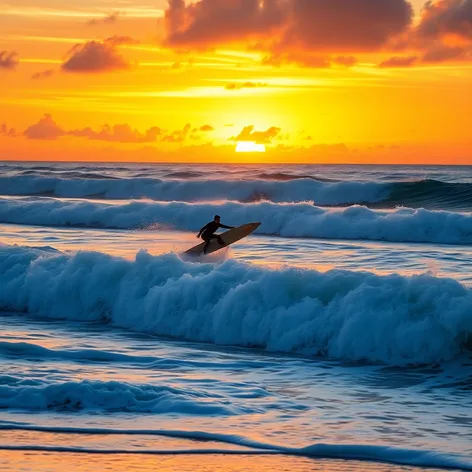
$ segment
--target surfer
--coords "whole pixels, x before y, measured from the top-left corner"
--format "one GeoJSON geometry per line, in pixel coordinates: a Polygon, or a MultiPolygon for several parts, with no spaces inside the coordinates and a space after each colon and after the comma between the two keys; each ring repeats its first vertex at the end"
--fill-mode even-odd
{"type": "Polygon", "coordinates": [[[197,237],[200,238],[200,237],[205,241],[205,245],[203,251],[204,254],[206,254],[207,249],[212,239],[217,239],[219,244],[222,246],[225,246],[225,242],[223,240],[220,235],[215,235],[215,232],[220,228],[228,229],[232,229],[235,227],[231,226],[224,225],[220,222],[222,218],[218,215],[215,215],[214,220],[210,222],[201,229],[197,237]]]}

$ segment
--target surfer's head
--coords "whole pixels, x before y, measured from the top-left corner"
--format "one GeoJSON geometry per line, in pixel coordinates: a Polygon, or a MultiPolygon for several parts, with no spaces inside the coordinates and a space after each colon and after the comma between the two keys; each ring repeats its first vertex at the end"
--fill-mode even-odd
{"type": "Polygon", "coordinates": [[[216,223],[219,223],[221,219],[221,217],[219,215],[215,215],[214,220],[216,223]]]}

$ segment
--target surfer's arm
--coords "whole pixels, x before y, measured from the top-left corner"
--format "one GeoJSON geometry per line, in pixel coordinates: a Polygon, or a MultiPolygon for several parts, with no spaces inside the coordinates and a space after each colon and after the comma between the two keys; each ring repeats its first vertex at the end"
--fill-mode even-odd
{"type": "Polygon", "coordinates": [[[208,225],[208,224],[206,225],[202,228],[201,229],[197,237],[200,238],[203,232],[207,229],[208,225]]]}
{"type": "Polygon", "coordinates": [[[232,226],[229,226],[221,224],[219,226],[220,228],[229,229],[233,229],[236,227],[232,226]]]}

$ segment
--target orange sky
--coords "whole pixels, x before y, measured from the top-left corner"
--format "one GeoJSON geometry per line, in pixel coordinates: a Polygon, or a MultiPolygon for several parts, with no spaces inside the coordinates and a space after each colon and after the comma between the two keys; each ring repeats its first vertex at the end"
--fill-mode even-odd
{"type": "Polygon", "coordinates": [[[192,162],[335,162],[472,164],[472,0],[439,0],[424,6],[424,1],[388,0],[205,0],[83,0],[77,3],[60,0],[0,0],[0,159],[61,160],[183,161],[192,162]],[[266,144],[266,154],[235,154],[238,140],[266,144]]]}

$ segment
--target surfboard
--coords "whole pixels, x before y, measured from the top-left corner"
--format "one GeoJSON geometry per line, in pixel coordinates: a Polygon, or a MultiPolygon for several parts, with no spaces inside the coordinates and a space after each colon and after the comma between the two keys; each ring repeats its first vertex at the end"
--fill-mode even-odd
{"type": "MultiPolygon", "coordinates": [[[[222,249],[246,237],[255,231],[259,227],[261,223],[249,223],[230,230],[224,233],[220,234],[221,237],[225,243],[224,247],[220,245],[217,239],[213,239],[210,243],[208,247],[207,251],[205,255],[207,255],[222,249]]],[[[185,255],[196,256],[203,255],[203,251],[205,244],[204,242],[184,252],[185,255]]]]}

